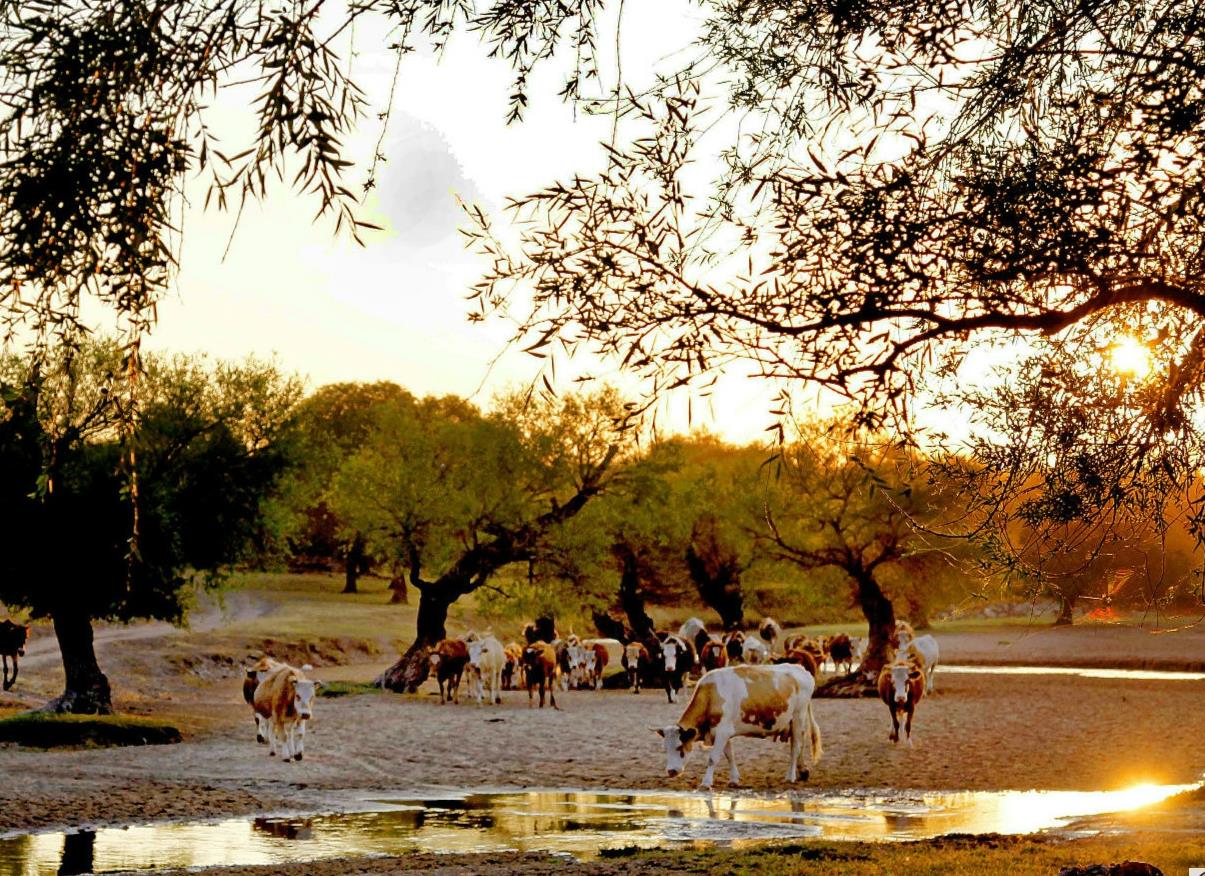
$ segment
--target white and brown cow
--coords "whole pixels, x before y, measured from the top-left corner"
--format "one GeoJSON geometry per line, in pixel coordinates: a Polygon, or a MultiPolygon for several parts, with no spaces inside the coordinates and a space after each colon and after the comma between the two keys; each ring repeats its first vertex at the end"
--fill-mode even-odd
{"type": "Polygon", "coordinates": [[[506,654],[500,641],[492,635],[488,634],[469,643],[467,647],[469,657],[466,667],[470,677],[470,696],[475,696],[478,704],[482,704],[488,694],[495,704],[501,704],[502,675],[506,664],[506,654]]]}
{"type": "Polygon", "coordinates": [[[662,655],[662,681],[669,702],[674,703],[684,686],[684,680],[694,667],[695,657],[693,647],[687,640],[675,635],[666,635],[661,643],[662,655]]]}
{"type": "Polygon", "coordinates": [[[641,687],[641,678],[650,659],[647,648],[640,642],[630,642],[625,646],[623,655],[621,659],[622,665],[628,674],[629,684],[634,693],[639,694],[641,687]]]}
{"type": "Polygon", "coordinates": [[[920,665],[926,681],[926,690],[929,694],[934,692],[933,676],[940,657],[940,650],[936,639],[931,635],[916,636],[911,625],[904,621],[898,621],[897,626],[897,638],[899,646],[899,653],[914,656],[920,665]]]}
{"type": "Polygon", "coordinates": [[[890,710],[892,727],[889,739],[895,743],[899,742],[900,713],[905,714],[905,731],[908,745],[911,746],[911,727],[915,708],[923,697],[925,690],[925,685],[922,666],[918,660],[901,654],[891,663],[884,666],[880,672],[878,680],[878,689],[880,697],[890,710]]]}
{"type": "Polygon", "coordinates": [[[769,650],[771,659],[775,655],[777,642],[781,640],[783,632],[781,625],[771,617],[764,617],[759,627],[758,631],[761,638],[767,646],[769,650]]]}
{"type": "Polygon", "coordinates": [[[552,708],[559,709],[555,700],[555,682],[558,668],[556,651],[552,645],[541,640],[531,644],[524,650],[523,661],[525,680],[529,697],[529,708],[533,707],[533,691],[538,685],[539,691],[539,707],[544,708],[546,688],[552,708]]]}
{"type": "Polygon", "coordinates": [[[320,684],[313,680],[306,679],[301,670],[282,664],[261,680],[254,691],[253,702],[256,713],[264,718],[270,755],[275,755],[279,752],[283,761],[302,760],[304,749],[305,722],[312,718],[315,694],[320,684]]]}
{"type": "Polygon", "coordinates": [[[252,709],[254,719],[256,723],[256,733],[257,743],[266,744],[268,740],[266,719],[255,710],[254,699],[255,692],[262,680],[285,664],[265,655],[250,667],[245,667],[245,673],[243,683],[243,693],[245,701],[252,709]]]}
{"type": "Polygon", "coordinates": [[[686,756],[696,742],[712,748],[700,788],[710,789],[716,767],[723,756],[727,758],[730,770],[729,783],[736,786],[740,780],[732,749],[732,739],[738,736],[770,737],[791,743],[791,755],[786,777],[788,782],[807,779],[810,774],[803,761],[809,748],[812,765],[818,763],[822,753],[821,734],[813,716],[812,699],[815,683],[811,675],[801,667],[790,664],[728,667],[709,672],[700,680],[678,722],[655,731],[664,738],[667,774],[672,778],[682,772],[686,756]]]}

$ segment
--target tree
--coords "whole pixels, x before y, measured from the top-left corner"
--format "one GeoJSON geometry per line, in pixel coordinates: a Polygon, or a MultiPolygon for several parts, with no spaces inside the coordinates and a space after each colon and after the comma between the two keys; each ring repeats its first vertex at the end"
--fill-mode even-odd
{"type": "Polygon", "coordinates": [[[93,652],[93,620],[182,619],[194,580],[215,582],[225,568],[263,541],[267,498],[292,459],[288,417],[300,393],[299,382],[282,376],[273,365],[257,362],[212,365],[198,358],[152,359],[140,384],[141,415],[137,429],[122,435],[118,426],[125,421],[111,386],[121,378],[123,352],[113,343],[101,342],[80,347],[44,371],[25,360],[8,359],[0,363],[0,462],[6,474],[0,496],[7,529],[6,548],[0,556],[0,599],[52,619],[66,674],[65,690],[47,709],[103,714],[112,710],[110,685],[93,652]],[[128,501],[126,490],[137,490],[137,504],[128,501]]]}
{"type": "Polygon", "coordinates": [[[771,556],[805,571],[836,567],[849,577],[852,601],[860,607],[869,626],[869,643],[863,662],[850,679],[838,680],[860,692],[866,678],[874,679],[896,646],[894,606],[881,581],[884,570],[909,558],[925,554],[931,562],[940,559],[939,548],[925,542],[912,526],[911,518],[926,508],[910,458],[895,444],[843,430],[835,424],[812,424],[801,429],[797,439],[783,447],[776,466],[769,466],[764,476],[765,487],[763,540],[771,556]]]}
{"type": "Polygon", "coordinates": [[[427,399],[416,407],[384,405],[368,442],[339,470],[334,501],[336,509],[377,544],[395,552],[407,570],[408,582],[420,595],[415,640],[398,662],[381,677],[390,688],[412,689],[424,679],[426,650],[445,636],[448,608],[462,596],[486,586],[503,567],[536,561],[549,549],[550,535],[611,485],[615,464],[625,456],[628,440],[617,428],[625,413],[613,391],[551,400],[509,396],[487,417],[460,399],[427,399]]]}
{"type": "Polygon", "coordinates": [[[376,422],[375,410],[384,403],[414,404],[416,400],[408,392],[392,382],[382,381],[374,383],[342,383],[323,386],[305,399],[298,407],[298,427],[304,443],[305,464],[295,470],[288,496],[294,521],[289,540],[292,556],[308,564],[338,560],[344,565],[345,593],[356,593],[358,578],[370,565],[365,534],[347,526],[332,509],[327,494],[341,465],[365,443],[376,422]]]}

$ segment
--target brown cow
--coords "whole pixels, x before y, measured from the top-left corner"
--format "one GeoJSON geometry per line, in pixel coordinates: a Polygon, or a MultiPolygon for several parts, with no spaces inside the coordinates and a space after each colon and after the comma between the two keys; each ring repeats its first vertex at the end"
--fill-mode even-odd
{"type": "Polygon", "coordinates": [[[607,646],[598,640],[587,644],[593,653],[589,673],[591,685],[596,691],[602,687],[604,674],[610,658],[607,646]]]}
{"type": "Polygon", "coordinates": [[[522,670],[523,648],[519,643],[513,641],[504,647],[506,662],[503,668],[502,679],[502,686],[504,690],[512,690],[522,686],[522,670]],[[516,672],[520,676],[516,685],[516,672]]]}
{"type": "Polygon", "coordinates": [[[788,663],[802,666],[812,675],[813,679],[818,678],[819,670],[818,664],[813,653],[809,651],[800,649],[794,649],[786,653],[783,657],[777,658],[772,662],[775,664],[784,664],[788,663]]]}
{"type": "Polygon", "coordinates": [[[468,646],[462,640],[446,638],[437,643],[429,657],[430,664],[436,675],[440,692],[440,704],[444,703],[449,699],[458,704],[458,694],[462,675],[469,660],[468,646]]]}
{"type": "Polygon", "coordinates": [[[279,749],[283,762],[303,760],[305,722],[312,717],[315,692],[321,686],[318,682],[306,679],[300,670],[283,664],[263,678],[254,691],[253,706],[257,714],[265,720],[270,756],[274,756],[279,749]]]}
{"type": "Polygon", "coordinates": [[[536,642],[529,645],[523,652],[523,664],[529,700],[529,709],[533,704],[533,687],[539,686],[539,707],[544,708],[546,687],[553,709],[559,709],[555,700],[554,684],[557,670],[557,657],[555,648],[547,642],[536,642]]]}
{"type": "Polygon", "coordinates": [[[834,667],[834,671],[843,666],[846,673],[851,673],[854,654],[852,642],[849,636],[843,633],[835,635],[828,640],[828,653],[834,667]]]}
{"type": "Polygon", "coordinates": [[[0,659],[3,665],[2,688],[6,691],[11,689],[17,679],[18,671],[18,657],[25,655],[25,645],[28,639],[30,626],[18,624],[10,620],[0,621],[0,659]],[[12,674],[10,679],[9,672],[9,661],[10,657],[12,662],[12,674]]]}
{"type": "Polygon", "coordinates": [[[258,686],[266,677],[285,665],[268,656],[264,656],[251,667],[246,667],[243,685],[243,691],[245,702],[252,707],[254,717],[256,724],[256,734],[257,742],[264,745],[267,741],[267,723],[254,708],[254,695],[258,686]]]}
{"type": "Polygon", "coordinates": [[[699,661],[702,669],[705,672],[726,666],[728,662],[727,653],[722,641],[716,638],[711,638],[701,646],[699,661]]]}
{"type": "Polygon", "coordinates": [[[899,740],[899,712],[903,711],[906,717],[905,728],[908,744],[911,748],[911,726],[915,708],[924,695],[925,687],[923,668],[917,660],[900,655],[891,663],[883,666],[878,679],[878,689],[880,697],[890,710],[893,728],[888,738],[896,744],[899,740]]]}

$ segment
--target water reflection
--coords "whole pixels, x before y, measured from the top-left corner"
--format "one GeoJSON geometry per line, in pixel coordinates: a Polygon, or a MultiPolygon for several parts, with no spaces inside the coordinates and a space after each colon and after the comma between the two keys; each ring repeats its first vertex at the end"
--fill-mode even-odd
{"type": "Polygon", "coordinates": [[[964,665],[943,665],[938,668],[943,673],[1017,675],[1065,675],[1089,678],[1120,680],[1191,681],[1205,680],[1205,672],[1146,670],[1044,666],[964,665]]]}
{"type": "Polygon", "coordinates": [[[371,811],[299,817],[264,817],[204,823],[174,823],[69,834],[35,834],[0,840],[0,872],[28,876],[229,865],[268,864],[361,854],[403,854],[410,851],[487,852],[510,850],[548,850],[588,856],[605,847],[711,843],[742,845],[753,840],[818,838],[886,841],[924,838],[950,833],[1027,833],[1059,827],[1072,818],[1142,807],[1200,785],[1144,786],[1113,792],[989,792],[889,794],[859,792],[750,796],[714,794],[547,791],[469,794],[425,799],[373,800],[371,811]]]}

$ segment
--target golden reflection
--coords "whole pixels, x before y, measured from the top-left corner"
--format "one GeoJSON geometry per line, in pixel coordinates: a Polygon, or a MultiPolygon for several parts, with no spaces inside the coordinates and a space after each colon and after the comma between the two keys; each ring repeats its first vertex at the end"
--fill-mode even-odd
{"type": "Polygon", "coordinates": [[[1110,348],[1110,359],[1113,369],[1119,373],[1126,376],[1140,379],[1146,377],[1151,369],[1151,355],[1149,349],[1131,336],[1121,336],[1110,348]]]}

